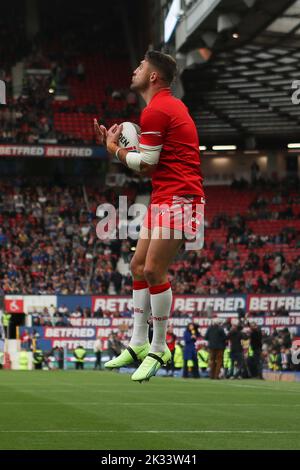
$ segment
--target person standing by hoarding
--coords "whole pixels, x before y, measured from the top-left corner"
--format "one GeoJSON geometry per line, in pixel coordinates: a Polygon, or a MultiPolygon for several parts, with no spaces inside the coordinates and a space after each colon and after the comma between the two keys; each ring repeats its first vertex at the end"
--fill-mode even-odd
{"type": "Polygon", "coordinates": [[[167,330],[166,339],[166,343],[171,353],[171,362],[167,364],[166,370],[167,368],[167,373],[169,373],[170,368],[171,370],[171,374],[173,377],[174,371],[174,356],[175,352],[176,338],[177,338],[173,331],[173,328],[171,327],[167,330]]]}
{"type": "Polygon", "coordinates": [[[0,350],[0,369],[3,369],[4,359],[4,352],[0,350]]]}
{"type": "Polygon", "coordinates": [[[28,370],[29,366],[29,356],[27,350],[23,349],[22,348],[19,354],[19,370],[28,370]]]}
{"type": "Polygon", "coordinates": [[[207,347],[204,345],[203,344],[197,353],[199,369],[201,369],[201,371],[204,375],[208,372],[207,371],[209,364],[209,352],[207,351],[207,347]]]}
{"type": "Polygon", "coordinates": [[[230,379],[241,379],[243,375],[243,370],[245,366],[243,351],[242,340],[248,338],[242,331],[241,325],[234,325],[228,334],[228,338],[230,342],[230,352],[231,364],[230,379]]]}
{"type": "Polygon", "coordinates": [[[31,337],[27,329],[24,329],[21,334],[20,338],[21,342],[21,347],[25,350],[30,350],[31,342],[31,337]]]}
{"type": "Polygon", "coordinates": [[[254,370],[255,376],[259,378],[259,379],[263,379],[262,368],[262,334],[261,330],[255,322],[252,322],[250,326],[251,329],[250,334],[250,346],[253,354],[252,357],[254,368],[254,370]]]}
{"type": "Polygon", "coordinates": [[[102,366],[101,362],[102,354],[102,341],[100,336],[99,334],[94,344],[94,350],[96,358],[94,368],[94,370],[98,370],[97,369],[101,370],[102,366]]]}
{"type": "Polygon", "coordinates": [[[219,319],[214,319],[212,325],[208,329],[205,336],[205,340],[208,341],[208,345],[210,357],[210,379],[219,379],[220,372],[223,361],[223,357],[226,344],[226,335],[224,330],[219,324],[219,319]]]}
{"type": "Polygon", "coordinates": [[[116,332],[112,332],[109,337],[108,340],[108,353],[110,358],[116,357],[117,356],[121,353],[122,349],[124,349],[123,345],[120,340],[119,340],[116,332]]]}
{"type": "Polygon", "coordinates": [[[228,344],[226,344],[226,347],[224,351],[223,358],[224,376],[224,378],[228,379],[230,377],[231,365],[230,348],[228,344]]]}
{"type": "Polygon", "coordinates": [[[80,345],[76,347],[73,353],[73,354],[75,358],[75,366],[76,370],[80,370],[79,369],[83,370],[84,368],[84,360],[86,355],[86,351],[82,345],[80,345]]]}
{"type": "Polygon", "coordinates": [[[184,334],[184,340],[185,344],[184,349],[184,360],[183,377],[186,378],[188,377],[188,365],[191,360],[192,364],[192,370],[193,378],[199,378],[199,373],[197,353],[196,349],[195,344],[200,334],[199,334],[197,325],[193,324],[194,323],[189,323],[184,334]]]}
{"type": "Polygon", "coordinates": [[[5,338],[9,339],[9,328],[11,316],[11,314],[4,312],[3,311],[2,318],[2,322],[4,330],[5,338]]]}
{"type": "Polygon", "coordinates": [[[64,369],[64,351],[63,347],[56,346],[52,351],[51,354],[54,358],[57,365],[60,370],[64,369]]]}
{"type": "Polygon", "coordinates": [[[33,358],[34,368],[37,370],[41,370],[43,365],[44,359],[44,355],[42,350],[37,348],[37,349],[34,350],[33,354],[33,358]]]}
{"type": "Polygon", "coordinates": [[[184,360],[183,347],[181,343],[176,341],[175,345],[174,360],[174,370],[176,374],[176,371],[181,371],[183,368],[184,364],[184,360]]]}
{"type": "Polygon", "coordinates": [[[59,347],[58,358],[58,366],[60,370],[63,370],[64,368],[64,355],[65,357],[64,349],[63,347],[59,347]]]}

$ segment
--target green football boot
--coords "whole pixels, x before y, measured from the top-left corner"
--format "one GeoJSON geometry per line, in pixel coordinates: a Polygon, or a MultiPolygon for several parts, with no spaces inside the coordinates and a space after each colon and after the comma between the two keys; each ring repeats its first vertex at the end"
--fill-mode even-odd
{"type": "Polygon", "coordinates": [[[145,358],[142,363],[134,373],[131,378],[134,381],[139,381],[140,383],[144,381],[149,381],[151,377],[155,375],[160,368],[161,367],[166,365],[170,361],[171,357],[171,353],[169,349],[170,348],[166,348],[164,352],[159,353],[149,353],[145,358]]]}
{"type": "Polygon", "coordinates": [[[150,344],[148,342],[143,345],[139,346],[128,346],[120,355],[105,363],[104,367],[108,369],[120,368],[131,364],[137,361],[142,362],[147,355],[150,349],[150,344]]]}

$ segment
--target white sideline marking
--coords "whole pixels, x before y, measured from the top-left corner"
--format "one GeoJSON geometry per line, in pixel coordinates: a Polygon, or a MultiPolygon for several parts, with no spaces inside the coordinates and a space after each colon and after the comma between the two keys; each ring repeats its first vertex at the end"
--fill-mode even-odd
{"type": "MultiPolygon", "coordinates": [[[[148,402],[144,403],[122,402],[112,402],[108,403],[105,403],[105,406],[156,406],[160,405],[167,406],[198,406],[200,402],[191,402],[187,403],[179,402],[148,402]]],[[[230,407],[234,406],[239,407],[247,407],[251,406],[256,407],[300,407],[300,404],[282,404],[260,403],[257,404],[253,403],[214,403],[213,406],[223,406],[230,407]]],[[[73,401],[51,402],[35,402],[34,405],[47,405],[51,406],[56,405],[60,406],[69,405],[102,405],[101,401],[95,402],[77,402],[73,401]]],[[[28,405],[32,406],[32,402],[27,401],[25,402],[6,402],[0,401],[0,405],[28,405]]]]}
{"type": "Polygon", "coordinates": [[[298,431],[279,431],[257,430],[136,430],[138,431],[130,430],[122,430],[124,431],[116,430],[0,430],[0,433],[105,433],[144,434],[144,433],[149,434],[164,433],[168,434],[172,433],[187,434],[204,434],[208,433],[237,434],[300,434],[300,430],[298,431]]]}
{"type": "Polygon", "coordinates": [[[300,389],[300,386],[299,389],[292,389],[274,388],[270,387],[272,386],[268,386],[250,385],[243,385],[230,383],[226,383],[226,386],[238,387],[243,388],[252,388],[259,389],[270,392],[269,391],[274,392],[272,391],[278,392],[276,391],[281,392],[283,393],[287,391],[290,392],[299,393],[300,389]]]}

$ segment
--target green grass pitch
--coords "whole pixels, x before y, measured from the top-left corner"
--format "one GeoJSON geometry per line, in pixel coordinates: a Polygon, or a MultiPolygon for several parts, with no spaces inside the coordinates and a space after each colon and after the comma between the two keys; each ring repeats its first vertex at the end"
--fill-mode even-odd
{"type": "Polygon", "coordinates": [[[254,380],[234,381],[185,380],[160,377],[152,378],[149,383],[132,383],[129,375],[114,372],[82,371],[0,371],[0,449],[18,449],[22,450],[41,449],[86,449],[90,450],[141,449],[145,450],[156,449],[172,450],[177,449],[300,449],[300,383],[277,383],[254,380]]]}

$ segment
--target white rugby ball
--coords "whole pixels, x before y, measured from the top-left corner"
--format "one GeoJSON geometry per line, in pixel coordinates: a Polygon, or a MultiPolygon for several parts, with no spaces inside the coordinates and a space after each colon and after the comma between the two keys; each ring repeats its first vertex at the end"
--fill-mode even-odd
{"type": "Polygon", "coordinates": [[[122,125],[122,131],[119,138],[119,142],[118,143],[119,147],[124,148],[131,151],[139,151],[139,149],[140,127],[137,125],[133,123],[129,122],[123,122],[122,125]]]}

